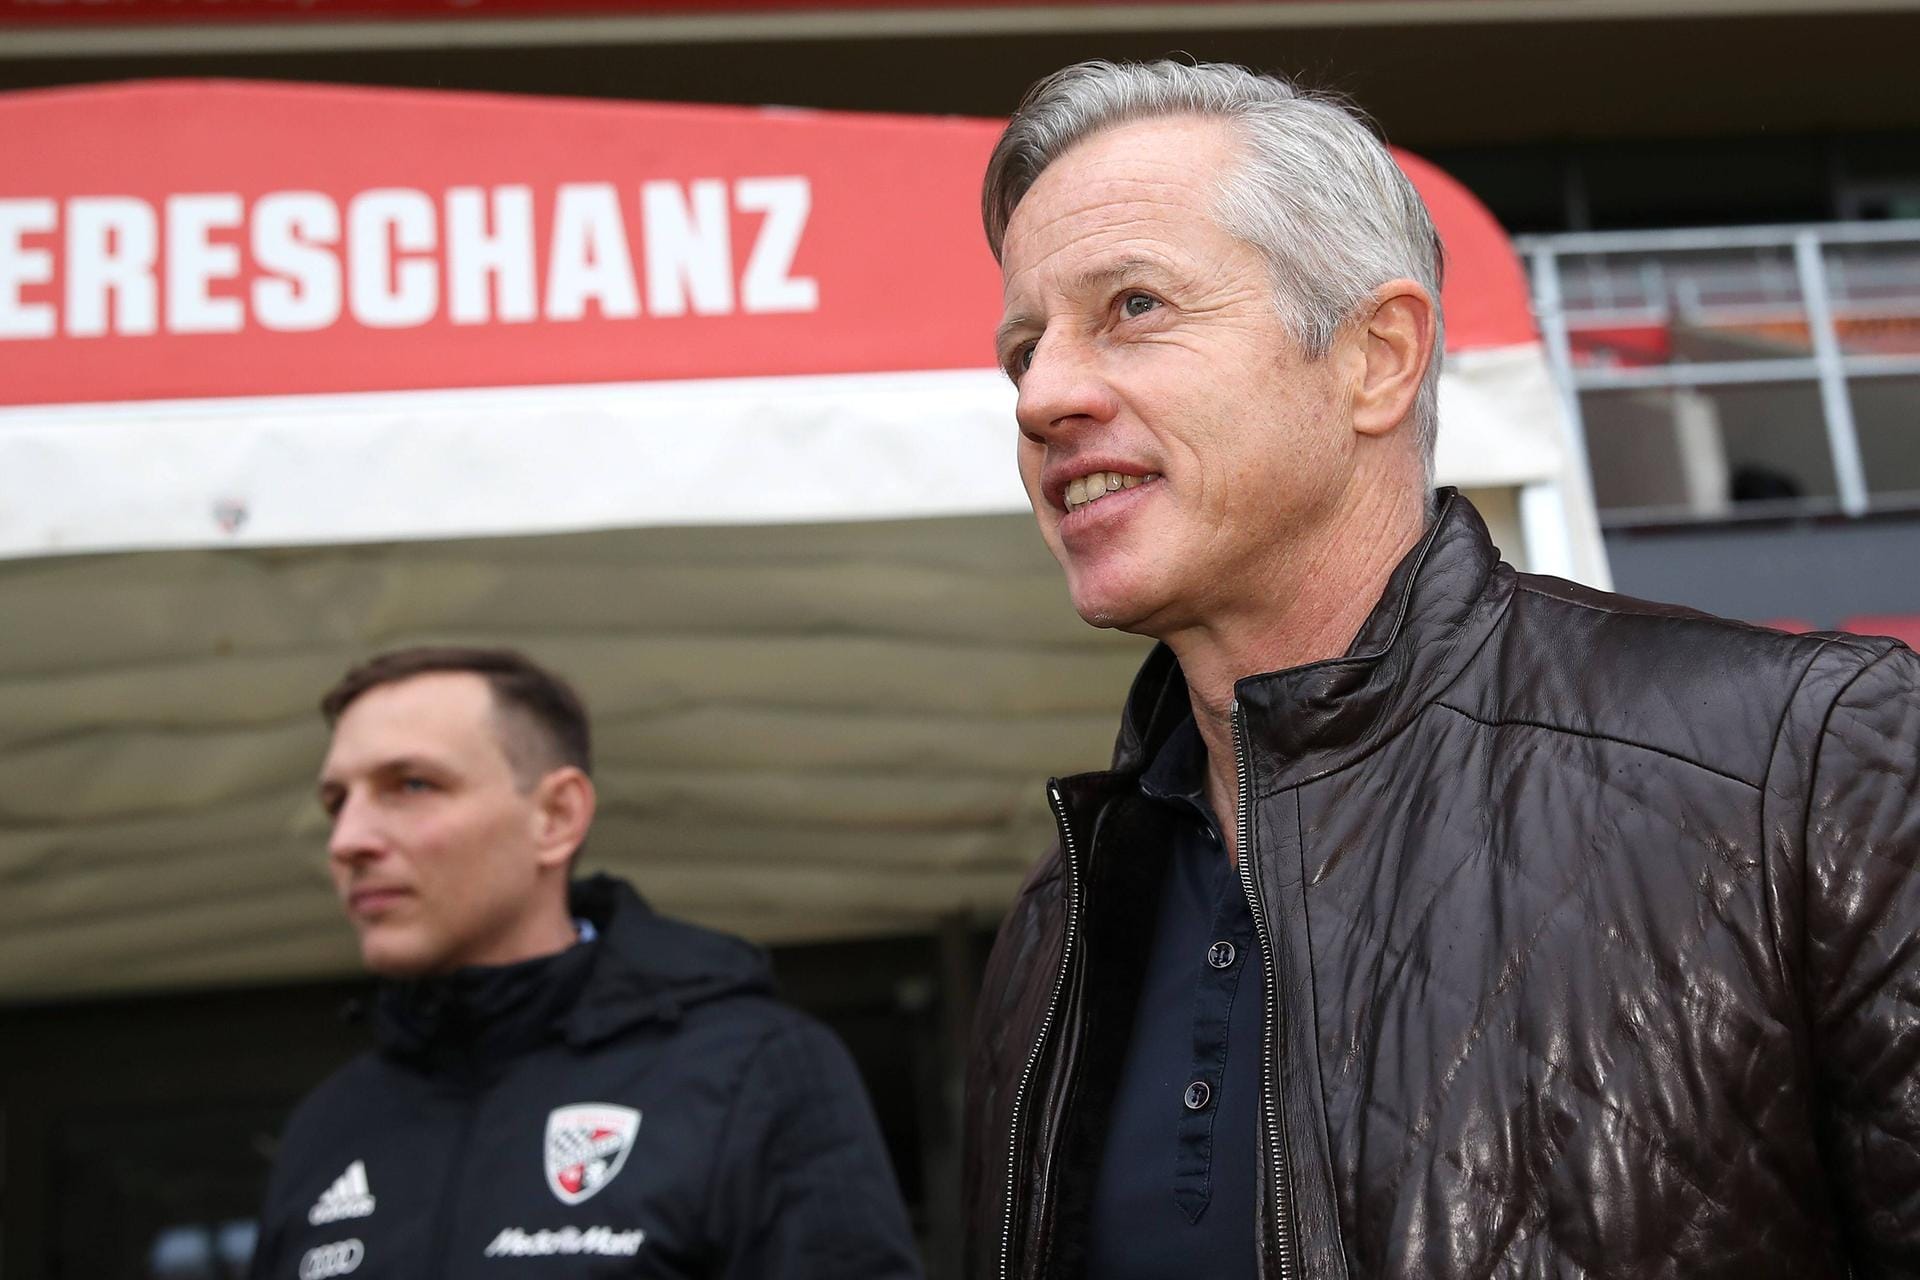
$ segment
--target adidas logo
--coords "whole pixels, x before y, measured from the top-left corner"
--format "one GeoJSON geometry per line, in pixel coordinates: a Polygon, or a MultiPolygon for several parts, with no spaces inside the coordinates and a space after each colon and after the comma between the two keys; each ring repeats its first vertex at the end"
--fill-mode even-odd
{"type": "Polygon", "coordinates": [[[375,1211],[376,1199],[370,1192],[364,1161],[356,1160],[318,1199],[310,1210],[308,1216],[309,1223],[317,1226],[342,1220],[369,1216],[375,1211]]]}

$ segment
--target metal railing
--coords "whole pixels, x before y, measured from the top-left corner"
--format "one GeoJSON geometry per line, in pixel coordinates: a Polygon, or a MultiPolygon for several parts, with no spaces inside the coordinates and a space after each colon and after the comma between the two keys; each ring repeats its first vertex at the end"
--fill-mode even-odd
{"type": "MultiPolygon", "coordinates": [[[[1585,459],[1609,442],[1589,439],[1584,398],[1595,393],[1799,383],[1816,386],[1836,500],[1829,504],[1852,516],[1875,507],[1850,390],[1858,380],[1920,376],[1920,220],[1533,236],[1515,239],[1531,275],[1535,310],[1572,431],[1585,459]],[[1630,338],[1653,349],[1623,353],[1610,345],[1630,338]],[[1676,335],[1692,335],[1705,350],[1688,352],[1676,335]]],[[[1920,441],[1919,410],[1913,426],[1920,441]]]]}

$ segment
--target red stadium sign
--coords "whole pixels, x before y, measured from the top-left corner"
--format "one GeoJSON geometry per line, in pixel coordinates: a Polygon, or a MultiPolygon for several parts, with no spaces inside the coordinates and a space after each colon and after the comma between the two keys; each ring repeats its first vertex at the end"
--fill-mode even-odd
{"type": "MultiPolygon", "coordinates": [[[[27,404],[991,367],[1000,289],[978,222],[978,181],[999,126],[992,122],[222,82],[164,83],[0,95],[0,403],[27,404]]],[[[1418,159],[1402,157],[1447,240],[1453,283],[1446,295],[1450,348],[1516,345],[1534,338],[1519,269],[1499,229],[1458,185],[1418,159]]]]}
{"type": "MultiPolygon", "coordinates": [[[[1001,309],[999,278],[979,227],[978,188],[998,122],[207,81],[0,94],[0,558],[127,548],[436,538],[637,526],[863,520],[1006,513],[1026,500],[1005,460],[1015,399],[990,350],[1001,309]]],[[[1398,156],[1432,212],[1448,254],[1439,474],[1470,487],[1532,486],[1545,495],[1527,529],[1534,564],[1604,574],[1578,493],[1568,500],[1554,394],[1513,250],[1486,210],[1432,165],[1398,156]]]]}
{"type": "Polygon", "coordinates": [[[976,182],[996,129],[989,123],[246,84],[173,82],[109,89],[33,92],[0,98],[0,400],[16,403],[973,367],[988,364],[998,285],[978,224],[976,182]]]}

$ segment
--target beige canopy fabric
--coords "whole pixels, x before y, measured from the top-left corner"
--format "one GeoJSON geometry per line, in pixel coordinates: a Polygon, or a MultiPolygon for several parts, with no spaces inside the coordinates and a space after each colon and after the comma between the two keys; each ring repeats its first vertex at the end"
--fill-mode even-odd
{"type": "Polygon", "coordinates": [[[349,662],[387,645],[436,640],[515,644],[576,680],[594,713],[604,807],[584,862],[632,877],[662,907],[771,942],[914,931],[956,911],[990,919],[1047,835],[1042,778],[1099,763],[1140,644],[1083,626],[1066,606],[1058,573],[1025,519],[1002,517],[872,524],[644,530],[355,548],[151,553],[0,563],[9,635],[0,664],[0,992],[11,999],[314,976],[347,970],[354,956],[328,884],[313,779],[325,743],[315,699],[349,662]]]}
{"type": "MultiPolygon", "coordinates": [[[[514,644],[573,678],[594,712],[602,806],[583,863],[631,877],[661,908],[770,943],[909,933],[957,916],[990,923],[1051,835],[1043,779],[1103,764],[1143,642],[1085,626],[1069,609],[1059,573],[1024,515],[788,526],[681,527],[370,546],[131,553],[0,562],[6,636],[0,666],[0,1000],[309,979],[351,972],[355,955],[328,881],[313,779],[325,745],[315,700],[348,663],[386,646],[431,640],[514,644]]],[[[1511,491],[1475,494],[1509,547],[1517,535],[1511,491]]]]}

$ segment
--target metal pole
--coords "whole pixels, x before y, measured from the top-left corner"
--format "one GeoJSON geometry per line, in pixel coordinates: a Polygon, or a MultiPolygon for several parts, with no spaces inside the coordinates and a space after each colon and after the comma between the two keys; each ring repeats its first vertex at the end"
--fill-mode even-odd
{"type": "Polygon", "coordinates": [[[1857,516],[1868,511],[1869,497],[1845,372],[1830,303],[1820,237],[1815,230],[1800,231],[1794,238],[1795,257],[1815,361],[1825,424],[1840,505],[1847,514],[1857,516]]]}
{"type": "Polygon", "coordinates": [[[1603,590],[1612,586],[1598,529],[1590,464],[1563,300],[1557,255],[1549,244],[1539,244],[1533,250],[1534,309],[1540,325],[1549,366],[1562,404],[1565,433],[1563,442],[1568,454],[1558,482],[1526,484],[1519,494],[1518,512],[1527,546],[1528,565],[1532,570],[1573,578],[1603,590]]]}
{"type": "Polygon", "coordinates": [[[1541,327],[1549,362],[1561,400],[1574,457],[1572,461],[1581,479],[1590,486],[1584,424],[1577,390],[1569,336],[1564,310],[1557,255],[1551,247],[1541,243],[1532,252],[1535,313],[1541,327]]]}

